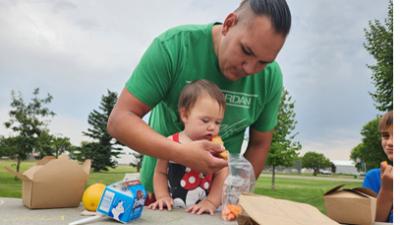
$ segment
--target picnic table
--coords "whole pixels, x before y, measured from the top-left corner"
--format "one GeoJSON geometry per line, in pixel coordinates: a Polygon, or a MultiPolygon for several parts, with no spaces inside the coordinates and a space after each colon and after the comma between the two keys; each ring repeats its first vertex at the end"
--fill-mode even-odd
{"type": "MultiPolygon", "coordinates": [[[[86,217],[80,215],[83,210],[82,206],[75,208],[42,209],[29,209],[23,206],[21,198],[0,198],[0,225],[18,225],[22,224],[27,225],[43,225],[66,224],[79,220],[86,217]]],[[[161,224],[164,225],[199,225],[197,224],[206,225],[233,225],[238,223],[236,222],[229,222],[221,220],[221,216],[218,212],[213,216],[205,214],[201,215],[193,215],[184,211],[183,209],[175,209],[171,212],[165,211],[158,211],[150,210],[145,208],[141,217],[137,220],[130,222],[130,224],[139,225],[161,224]]],[[[90,224],[114,225],[123,224],[108,218],[106,218],[92,223],[90,224]]],[[[378,222],[373,225],[388,225],[391,223],[380,223],[378,222]]]]}
{"type": "MultiPolygon", "coordinates": [[[[86,217],[80,215],[83,209],[82,206],[75,208],[42,209],[29,209],[22,205],[22,199],[14,198],[0,198],[0,225],[18,225],[22,224],[27,225],[43,225],[66,224],[79,220],[86,217]]],[[[220,214],[218,213],[212,216],[207,214],[199,215],[194,215],[186,212],[182,209],[175,209],[172,211],[158,211],[150,210],[145,208],[141,217],[137,220],[130,222],[130,224],[139,225],[161,224],[164,225],[195,225],[199,224],[206,225],[217,225],[224,224],[229,225],[238,224],[235,222],[227,222],[222,220],[220,214]]],[[[122,224],[112,219],[105,218],[90,224],[118,225],[122,224]]]]}

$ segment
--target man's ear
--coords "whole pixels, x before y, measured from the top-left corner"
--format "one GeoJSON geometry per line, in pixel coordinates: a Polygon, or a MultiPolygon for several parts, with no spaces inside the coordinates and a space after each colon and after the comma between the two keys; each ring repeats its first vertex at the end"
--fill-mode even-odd
{"type": "Polygon", "coordinates": [[[188,115],[187,117],[187,111],[186,109],[182,107],[182,108],[179,109],[179,112],[180,118],[183,123],[186,123],[188,115]]]}
{"type": "Polygon", "coordinates": [[[222,34],[225,35],[226,35],[226,34],[230,28],[236,24],[238,20],[238,15],[234,13],[230,13],[225,19],[225,20],[222,27],[222,34]]]}

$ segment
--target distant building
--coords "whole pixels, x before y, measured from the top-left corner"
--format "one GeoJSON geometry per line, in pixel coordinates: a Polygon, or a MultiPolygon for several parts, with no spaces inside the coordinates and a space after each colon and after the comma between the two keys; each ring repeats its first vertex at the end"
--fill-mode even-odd
{"type": "Polygon", "coordinates": [[[349,160],[331,160],[334,165],[335,165],[336,169],[336,174],[353,174],[358,175],[359,173],[357,170],[357,169],[354,162],[349,160]]]}
{"type": "Polygon", "coordinates": [[[122,150],[120,154],[119,153],[119,158],[117,158],[113,157],[113,159],[117,161],[118,165],[130,165],[131,163],[135,164],[137,163],[137,159],[135,156],[135,154],[138,154],[131,149],[125,146],[121,148],[123,149],[122,150]]]}

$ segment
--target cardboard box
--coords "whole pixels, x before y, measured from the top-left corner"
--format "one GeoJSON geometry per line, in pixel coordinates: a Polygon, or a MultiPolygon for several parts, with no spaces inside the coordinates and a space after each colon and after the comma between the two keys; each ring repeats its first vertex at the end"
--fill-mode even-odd
{"type": "Polygon", "coordinates": [[[243,208],[241,215],[238,218],[238,224],[241,225],[313,225],[339,225],[339,224],[326,216],[316,208],[308,204],[300,203],[287,200],[277,199],[265,196],[247,193],[245,193],[240,195],[239,205],[243,208]]]}
{"type": "Polygon", "coordinates": [[[327,215],[334,220],[340,223],[349,224],[365,225],[369,225],[373,224],[375,220],[376,202],[376,194],[370,190],[364,188],[344,189],[343,186],[345,185],[340,185],[328,191],[324,195],[324,201],[325,207],[327,211],[327,215]]]}
{"type": "Polygon", "coordinates": [[[108,216],[114,219],[123,223],[127,223],[131,221],[140,217],[144,207],[145,201],[147,195],[144,186],[140,182],[140,180],[133,180],[123,181],[117,182],[107,186],[103,193],[101,200],[96,211],[101,214],[108,216]]]}
{"type": "Polygon", "coordinates": [[[22,186],[22,199],[25,206],[32,209],[41,208],[53,208],[78,207],[80,204],[85,185],[90,172],[91,160],[87,160],[80,166],[76,161],[70,160],[68,156],[63,155],[57,159],[51,156],[46,156],[35,165],[23,173],[18,173],[10,168],[9,167],[5,167],[7,171],[21,179],[23,183],[22,186]]]}

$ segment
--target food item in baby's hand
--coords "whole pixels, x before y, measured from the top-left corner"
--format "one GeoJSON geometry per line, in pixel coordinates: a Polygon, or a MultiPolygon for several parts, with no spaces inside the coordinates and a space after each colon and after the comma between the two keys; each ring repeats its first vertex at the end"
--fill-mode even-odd
{"type": "MultiPolygon", "coordinates": [[[[225,149],[225,150],[221,152],[216,156],[219,157],[225,160],[229,160],[228,159],[229,152],[225,149]]],[[[224,144],[221,137],[220,136],[216,136],[212,138],[212,142],[218,144],[219,144],[224,147],[224,144]]]]}
{"type": "Polygon", "coordinates": [[[219,136],[215,136],[212,138],[212,142],[218,144],[223,145],[224,144],[221,137],[219,136]]]}
{"type": "Polygon", "coordinates": [[[227,150],[223,150],[225,151],[220,152],[218,156],[223,159],[226,160],[228,160],[228,154],[229,154],[227,150]]]}

